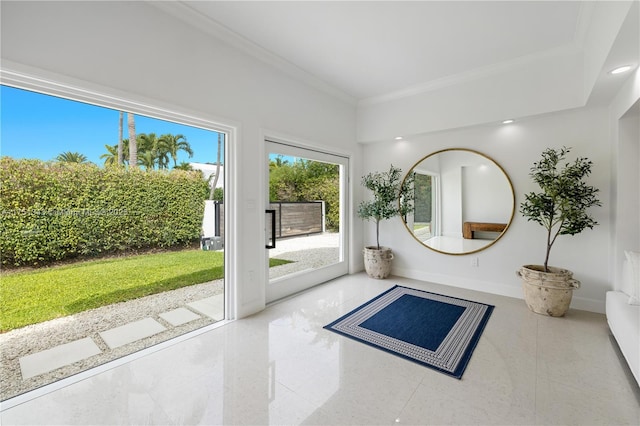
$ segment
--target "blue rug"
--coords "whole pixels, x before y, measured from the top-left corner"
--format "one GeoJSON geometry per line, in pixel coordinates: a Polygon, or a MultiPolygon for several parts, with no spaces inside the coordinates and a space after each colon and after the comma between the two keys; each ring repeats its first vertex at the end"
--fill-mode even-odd
{"type": "Polygon", "coordinates": [[[395,286],[328,325],[324,328],[369,345],[460,379],[469,361],[494,307],[489,305],[400,286],[395,286]]]}

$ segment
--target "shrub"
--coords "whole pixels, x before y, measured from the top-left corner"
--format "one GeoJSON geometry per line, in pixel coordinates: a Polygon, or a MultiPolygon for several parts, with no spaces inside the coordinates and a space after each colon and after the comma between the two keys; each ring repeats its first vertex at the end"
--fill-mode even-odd
{"type": "Polygon", "coordinates": [[[317,161],[299,159],[292,163],[278,159],[270,162],[269,194],[271,202],[301,202],[323,200],[325,204],[325,224],[328,230],[336,232],[340,229],[339,218],[340,214],[339,209],[339,166],[317,161]]]}
{"type": "Polygon", "coordinates": [[[199,239],[203,214],[203,203],[208,191],[207,184],[198,173],[178,170],[172,171],[152,171],[128,170],[118,167],[101,168],[92,164],[60,163],[46,163],[39,160],[17,160],[4,156],[0,160],[0,210],[2,215],[0,249],[2,266],[42,265],[55,261],[81,256],[94,256],[106,253],[146,248],[165,248],[188,244],[199,239]]]}

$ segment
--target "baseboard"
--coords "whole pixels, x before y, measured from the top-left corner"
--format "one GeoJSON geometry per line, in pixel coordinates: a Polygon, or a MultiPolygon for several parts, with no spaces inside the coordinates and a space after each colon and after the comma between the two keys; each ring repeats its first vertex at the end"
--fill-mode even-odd
{"type": "MultiPolygon", "coordinates": [[[[489,293],[514,298],[523,299],[522,288],[518,286],[497,283],[460,277],[455,276],[401,268],[393,268],[392,274],[397,276],[461,288],[489,293]]],[[[570,308],[604,314],[605,312],[605,301],[596,300],[581,297],[574,295],[570,308]]]]}
{"type": "Polygon", "coordinates": [[[450,275],[433,273],[415,270],[399,268],[393,268],[392,274],[397,276],[424,281],[461,288],[478,291],[510,297],[522,299],[523,298],[521,289],[512,285],[497,284],[494,282],[490,282],[459,277],[450,275]]]}
{"type": "Polygon", "coordinates": [[[590,299],[577,296],[575,292],[571,304],[571,308],[581,310],[603,314],[605,314],[605,301],[590,299]]]}

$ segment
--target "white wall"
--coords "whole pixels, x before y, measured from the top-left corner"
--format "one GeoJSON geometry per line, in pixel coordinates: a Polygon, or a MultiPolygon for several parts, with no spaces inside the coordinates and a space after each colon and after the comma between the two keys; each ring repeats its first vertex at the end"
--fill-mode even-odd
{"type": "Polygon", "coordinates": [[[612,146],[612,168],[611,180],[612,202],[610,206],[612,221],[612,228],[611,239],[612,253],[610,261],[613,278],[617,284],[620,280],[622,264],[625,250],[640,251],[640,110],[640,69],[636,68],[633,75],[625,84],[611,104],[609,111],[610,129],[610,138],[612,146]]]}
{"type": "MultiPolygon", "coordinates": [[[[560,237],[552,249],[550,264],[573,270],[576,278],[582,282],[582,288],[574,293],[573,308],[604,312],[604,292],[611,287],[608,259],[610,255],[609,235],[611,226],[610,193],[611,189],[609,185],[611,152],[608,131],[608,114],[606,109],[581,109],[525,119],[506,126],[486,125],[429,134],[398,142],[383,142],[364,146],[364,161],[367,171],[384,170],[392,163],[407,172],[416,160],[434,151],[453,147],[474,149],[492,158],[503,167],[514,185],[517,208],[524,199],[524,194],[537,189],[527,174],[533,162],[538,160],[542,151],[548,147],[573,147],[571,155],[586,156],[595,163],[589,182],[600,189],[599,197],[604,206],[591,210],[599,225],[578,235],[560,237]]],[[[396,255],[392,274],[521,298],[521,283],[514,273],[520,266],[526,264],[541,264],[544,260],[546,235],[543,228],[516,213],[511,226],[501,240],[487,249],[475,254],[458,256],[441,254],[424,247],[409,235],[399,218],[394,218],[381,224],[381,242],[393,248],[396,255]],[[479,267],[471,267],[471,257],[479,257],[479,267]]],[[[367,227],[364,242],[375,239],[372,227],[367,227]]]]}
{"type": "Polygon", "coordinates": [[[452,155],[445,155],[440,158],[440,190],[441,210],[440,225],[441,235],[448,237],[461,238],[462,234],[461,224],[463,219],[462,204],[462,172],[457,159],[461,152],[457,152],[452,155]]]}
{"type": "MultiPolygon", "coordinates": [[[[56,82],[182,113],[224,124],[232,128],[235,139],[224,151],[234,153],[235,163],[231,163],[234,188],[236,223],[232,225],[236,240],[232,250],[236,262],[232,276],[237,282],[237,315],[244,316],[262,309],[265,303],[266,263],[264,244],[264,209],[266,205],[266,165],[263,142],[265,136],[275,134],[352,156],[352,175],[359,176],[360,149],[355,142],[355,107],[297,81],[291,77],[143,2],[1,2],[2,69],[17,71],[56,82]]],[[[362,226],[358,223],[351,230],[354,250],[359,253],[362,226]]]]}
{"type": "Polygon", "coordinates": [[[508,223],[513,209],[510,185],[501,170],[486,161],[484,163],[463,167],[463,222],[508,223]]]}

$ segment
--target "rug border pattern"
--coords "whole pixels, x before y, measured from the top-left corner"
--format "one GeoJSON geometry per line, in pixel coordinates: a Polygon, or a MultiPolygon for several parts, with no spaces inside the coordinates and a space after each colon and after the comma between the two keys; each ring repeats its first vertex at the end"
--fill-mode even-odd
{"type": "Polygon", "coordinates": [[[324,328],[338,333],[361,342],[381,349],[456,377],[460,378],[493,310],[494,306],[430,292],[396,285],[328,325],[324,328]],[[407,294],[463,307],[464,311],[436,350],[430,350],[359,326],[364,322],[401,297],[407,294]]]}

